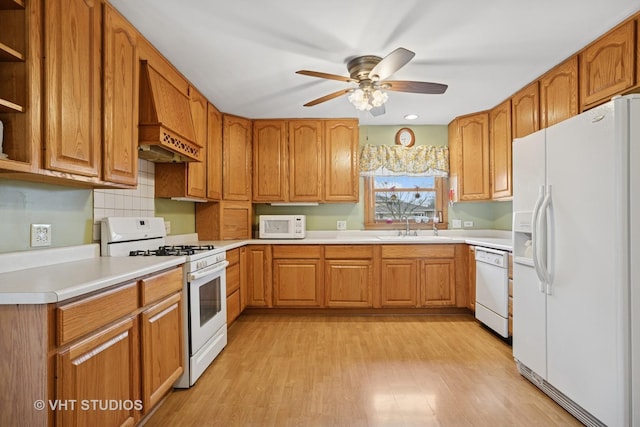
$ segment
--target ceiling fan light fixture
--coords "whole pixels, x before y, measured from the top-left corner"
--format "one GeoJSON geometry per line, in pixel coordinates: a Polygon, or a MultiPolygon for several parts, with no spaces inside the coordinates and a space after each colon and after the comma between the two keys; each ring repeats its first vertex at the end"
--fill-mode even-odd
{"type": "Polygon", "coordinates": [[[381,107],[388,99],[388,94],[378,89],[372,90],[368,88],[362,89],[359,88],[350,93],[348,97],[349,102],[353,104],[359,111],[368,111],[375,107],[381,107]]]}

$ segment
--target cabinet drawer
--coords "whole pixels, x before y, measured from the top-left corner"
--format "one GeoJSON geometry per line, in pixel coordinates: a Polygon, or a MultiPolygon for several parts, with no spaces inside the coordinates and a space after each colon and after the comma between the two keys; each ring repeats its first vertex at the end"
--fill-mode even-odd
{"type": "Polygon", "coordinates": [[[183,288],[183,272],[182,268],[175,268],[175,269],[167,271],[140,281],[141,289],[141,306],[144,306],[148,304],[180,290],[183,288]]]}
{"type": "Polygon", "coordinates": [[[240,264],[236,263],[227,267],[226,272],[226,288],[227,286],[226,292],[227,296],[231,295],[234,292],[239,289],[240,285],[240,264]]]}
{"type": "Polygon", "coordinates": [[[453,258],[455,253],[455,246],[446,244],[433,244],[431,245],[383,245],[381,249],[382,258],[404,258],[453,258]]]}
{"type": "Polygon", "coordinates": [[[272,258],[303,259],[319,259],[322,255],[322,246],[318,245],[274,245],[272,248],[272,258]]]}
{"type": "Polygon", "coordinates": [[[237,264],[239,261],[240,254],[240,250],[241,249],[238,248],[227,251],[226,252],[226,259],[229,263],[231,265],[237,264]]]}
{"type": "Polygon", "coordinates": [[[369,259],[373,258],[373,247],[370,245],[327,245],[325,248],[325,259],[369,259]]]}
{"type": "Polygon", "coordinates": [[[71,341],[135,311],[138,307],[138,299],[137,284],[133,282],[128,284],[92,297],[84,299],[58,307],[56,311],[58,332],[57,337],[57,345],[63,345],[71,341]]]}

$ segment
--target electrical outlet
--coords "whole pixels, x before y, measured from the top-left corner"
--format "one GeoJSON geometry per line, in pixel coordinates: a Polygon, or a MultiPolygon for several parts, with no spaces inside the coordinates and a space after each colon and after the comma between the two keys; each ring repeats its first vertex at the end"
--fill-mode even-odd
{"type": "Polygon", "coordinates": [[[171,233],[171,222],[169,221],[164,221],[165,231],[166,235],[170,235],[171,233]]]}
{"type": "Polygon", "coordinates": [[[31,247],[51,246],[51,224],[31,224],[31,247]]]}
{"type": "Polygon", "coordinates": [[[347,224],[346,220],[337,220],[337,230],[346,230],[347,228],[347,224]]]}
{"type": "Polygon", "coordinates": [[[461,228],[462,226],[462,221],[458,219],[453,219],[452,222],[452,228],[461,228]]]}
{"type": "Polygon", "coordinates": [[[472,221],[464,221],[464,227],[472,227],[474,226],[474,222],[472,221]]]}

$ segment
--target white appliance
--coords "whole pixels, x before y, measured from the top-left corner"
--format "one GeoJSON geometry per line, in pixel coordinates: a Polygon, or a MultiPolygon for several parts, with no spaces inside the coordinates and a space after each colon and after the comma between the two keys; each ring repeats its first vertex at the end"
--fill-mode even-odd
{"type": "Polygon", "coordinates": [[[478,320],[505,338],[509,338],[508,321],[508,252],[484,247],[475,247],[476,271],[476,293],[475,316],[478,320]]]}
{"type": "Polygon", "coordinates": [[[191,387],[227,344],[226,303],[226,252],[215,248],[211,245],[166,245],[166,232],[163,218],[152,217],[146,218],[118,217],[106,217],[101,222],[101,247],[103,256],[185,256],[183,298],[184,304],[184,373],[173,386],[180,388],[191,387]]]}
{"type": "Polygon", "coordinates": [[[638,251],[640,208],[640,95],[616,97],[612,101],[555,125],[513,142],[513,246],[514,250],[513,293],[513,353],[520,372],[586,425],[640,426],[640,255],[638,251]]]}
{"type": "Polygon", "coordinates": [[[303,239],[306,235],[306,215],[259,215],[259,238],[264,239],[303,239]]]}

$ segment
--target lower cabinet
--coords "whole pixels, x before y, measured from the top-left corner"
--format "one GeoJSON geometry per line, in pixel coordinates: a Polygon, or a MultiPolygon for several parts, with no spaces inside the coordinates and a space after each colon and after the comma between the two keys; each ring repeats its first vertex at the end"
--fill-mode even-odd
{"type": "Polygon", "coordinates": [[[335,308],[371,308],[373,304],[373,291],[375,280],[375,266],[373,260],[373,245],[326,245],[325,250],[324,275],[325,299],[325,306],[335,308]]]}
{"type": "Polygon", "coordinates": [[[420,260],[420,306],[426,307],[437,306],[456,306],[455,267],[454,259],[437,259],[435,260],[420,260]]]}
{"type": "Polygon", "coordinates": [[[475,250],[475,246],[469,246],[468,259],[468,290],[469,294],[468,299],[468,308],[475,311],[476,289],[475,280],[476,282],[476,271],[475,250]]]}
{"type": "Polygon", "coordinates": [[[273,287],[274,307],[322,307],[324,302],[324,290],[322,260],[322,247],[318,245],[299,246],[295,245],[275,245],[273,249],[273,287]]]}
{"type": "Polygon", "coordinates": [[[272,307],[272,250],[271,245],[250,245],[247,249],[247,266],[246,270],[247,278],[247,292],[246,305],[252,307],[272,307]]]}
{"type": "Polygon", "coordinates": [[[179,267],[129,283],[89,297],[62,304],[54,309],[55,325],[49,326],[57,331],[57,344],[54,375],[55,402],[62,402],[66,407],[57,407],[53,414],[58,426],[130,426],[135,424],[160,401],[183,372],[183,329],[182,300],[183,272],[179,267]]]}
{"type": "Polygon", "coordinates": [[[226,290],[227,312],[227,325],[229,326],[240,314],[244,308],[243,299],[246,298],[246,247],[231,249],[225,253],[229,264],[226,270],[226,290]]]}
{"type": "Polygon", "coordinates": [[[133,425],[139,419],[139,410],[143,408],[140,402],[138,339],[138,324],[135,316],[131,316],[104,330],[93,334],[79,341],[57,354],[56,369],[56,402],[61,402],[65,407],[60,406],[56,412],[56,424],[62,426],[112,426],[133,425]]]}
{"type": "Polygon", "coordinates": [[[381,262],[381,295],[382,307],[417,307],[418,261],[413,259],[383,259],[381,262]]]}

